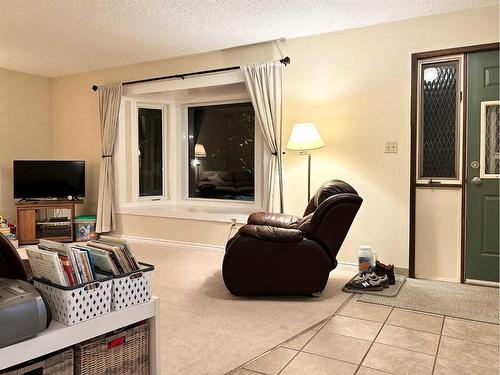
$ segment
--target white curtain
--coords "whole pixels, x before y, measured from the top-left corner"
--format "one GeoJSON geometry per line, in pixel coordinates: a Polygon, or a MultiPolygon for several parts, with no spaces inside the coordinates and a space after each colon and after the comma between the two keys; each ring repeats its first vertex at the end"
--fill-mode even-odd
{"type": "Polygon", "coordinates": [[[102,142],[102,158],[100,168],[96,230],[100,234],[114,230],[115,221],[114,218],[114,184],[113,163],[112,158],[116,134],[117,125],[122,92],[122,84],[112,84],[114,85],[101,86],[98,88],[99,112],[100,126],[102,142]]]}
{"type": "Polygon", "coordinates": [[[241,66],[241,70],[244,76],[245,82],[254,108],[257,121],[260,125],[261,130],[270,155],[270,163],[268,173],[267,190],[264,203],[266,210],[270,212],[283,212],[283,190],[282,135],[282,73],[283,65],[279,62],[264,63],[241,66]]]}

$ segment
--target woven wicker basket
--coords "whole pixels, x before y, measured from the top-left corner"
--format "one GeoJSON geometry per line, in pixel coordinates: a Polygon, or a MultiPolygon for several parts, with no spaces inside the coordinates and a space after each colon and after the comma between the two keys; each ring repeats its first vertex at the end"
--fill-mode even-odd
{"type": "Polygon", "coordinates": [[[76,345],[75,352],[75,375],[149,375],[149,323],[147,323],[128,329],[116,334],[102,336],[98,338],[76,345]]]}
{"type": "Polygon", "coordinates": [[[74,368],[73,364],[74,360],[74,356],[73,349],[68,349],[64,351],[49,357],[45,357],[32,363],[21,365],[23,367],[15,366],[18,368],[14,370],[0,371],[0,375],[22,375],[26,374],[49,375],[74,375],[74,368]]]}

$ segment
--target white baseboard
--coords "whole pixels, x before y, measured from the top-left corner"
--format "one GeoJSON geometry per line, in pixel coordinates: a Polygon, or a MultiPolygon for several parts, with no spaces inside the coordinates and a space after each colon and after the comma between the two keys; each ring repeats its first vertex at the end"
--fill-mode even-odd
{"type": "Polygon", "coordinates": [[[122,235],[118,235],[122,238],[132,243],[148,244],[160,246],[174,247],[179,249],[192,250],[197,250],[223,252],[225,248],[225,246],[209,244],[205,244],[172,240],[153,238],[136,236],[122,235]]]}
{"type": "Polygon", "coordinates": [[[435,281],[440,281],[456,283],[460,283],[460,280],[455,279],[451,278],[439,277],[430,276],[422,275],[415,275],[415,279],[421,279],[435,281]]]}
{"type": "MultiPolygon", "coordinates": [[[[172,240],[146,237],[135,236],[125,235],[118,235],[122,238],[132,243],[149,244],[159,246],[173,247],[179,249],[190,250],[209,251],[220,252],[224,252],[225,246],[209,244],[205,244],[172,240]]],[[[358,263],[345,262],[339,261],[337,267],[340,270],[354,272],[358,272],[358,263]]]]}
{"type": "Polygon", "coordinates": [[[470,279],[466,279],[465,282],[467,284],[482,286],[499,288],[500,287],[500,283],[496,282],[486,281],[482,280],[470,279]]]}

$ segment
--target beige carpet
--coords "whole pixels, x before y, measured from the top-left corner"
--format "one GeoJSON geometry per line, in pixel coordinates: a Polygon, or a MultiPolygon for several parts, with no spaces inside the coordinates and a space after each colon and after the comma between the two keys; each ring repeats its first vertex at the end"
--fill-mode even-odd
{"type": "Polygon", "coordinates": [[[221,275],[222,253],[211,251],[197,251],[142,244],[133,244],[134,251],[140,260],[155,265],[154,292],[161,300],[161,340],[162,374],[223,374],[293,336],[334,313],[350,295],[341,291],[342,286],[352,277],[352,273],[337,270],[332,272],[330,280],[322,296],[318,298],[280,298],[248,299],[233,297],[226,291],[221,275]]]}

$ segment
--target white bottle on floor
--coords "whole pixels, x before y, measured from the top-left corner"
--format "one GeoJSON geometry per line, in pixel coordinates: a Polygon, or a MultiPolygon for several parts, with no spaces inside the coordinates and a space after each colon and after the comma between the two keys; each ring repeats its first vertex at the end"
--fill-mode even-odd
{"type": "Polygon", "coordinates": [[[375,257],[374,252],[371,246],[365,245],[363,245],[359,247],[358,257],[359,265],[359,272],[362,273],[369,273],[374,271],[375,269],[375,257]]]}

